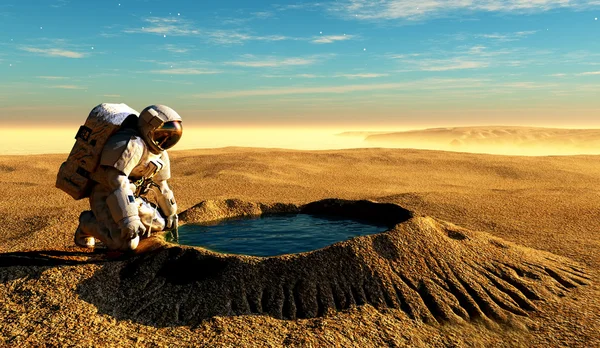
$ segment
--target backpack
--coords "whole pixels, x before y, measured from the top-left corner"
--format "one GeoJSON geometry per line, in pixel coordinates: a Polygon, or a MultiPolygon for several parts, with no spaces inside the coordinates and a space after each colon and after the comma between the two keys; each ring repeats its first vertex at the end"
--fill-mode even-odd
{"type": "Polygon", "coordinates": [[[139,113],[125,104],[115,104],[103,103],[92,109],[84,124],[79,129],[75,137],[76,141],[66,161],[62,163],[58,172],[55,186],[72,196],[76,200],[88,197],[94,184],[93,175],[98,168],[103,148],[109,138],[119,130],[123,124],[131,124],[129,123],[138,119],[139,113]]]}

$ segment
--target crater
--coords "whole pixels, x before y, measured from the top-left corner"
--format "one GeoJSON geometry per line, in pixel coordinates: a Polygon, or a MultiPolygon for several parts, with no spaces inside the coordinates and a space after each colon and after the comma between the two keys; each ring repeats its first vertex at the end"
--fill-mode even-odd
{"type": "Polygon", "coordinates": [[[350,218],[386,226],[382,232],[344,240],[313,251],[267,257],[218,253],[201,247],[184,246],[166,242],[157,236],[140,242],[140,254],[122,262],[109,264],[78,286],[79,297],[96,305],[100,312],[154,326],[198,325],[202,321],[216,316],[265,315],[280,319],[316,318],[357,306],[370,305],[382,311],[396,311],[407,319],[435,325],[482,323],[490,328],[506,325],[523,328],[528,316],[549,300],[559,300],[575,288],[588,285],[592,280],[584,267],[571,260],[504,241],[484,232],[472,231],[428,216],[420,216],[397,205],[370,201],[354,201],[327,199],[303,205],[254,203],[237,200],[204,201],[179,215],[182,228],[187,224],[209,223],[224,219],[282,214],[304,214],[350,218]]]}

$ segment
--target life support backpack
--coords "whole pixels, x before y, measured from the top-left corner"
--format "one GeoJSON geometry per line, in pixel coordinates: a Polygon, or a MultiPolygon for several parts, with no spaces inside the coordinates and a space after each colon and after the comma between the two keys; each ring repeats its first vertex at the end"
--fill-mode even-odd
{"type": "Polygon", "coordinates": [[[114,134],[118,131],[129,117],[137,119],[139,113],[125,104],[114,104],[104,103],[97,106],[91,111],[84,124],[79,129],[75,137],[76,141],[66,161],[61,164],[57,177],[56,187],[67,193],[77,200],[88,197],[93,186],[94,182],[92,178],[98,168],[103,148],[110,136],[114,134]]]}

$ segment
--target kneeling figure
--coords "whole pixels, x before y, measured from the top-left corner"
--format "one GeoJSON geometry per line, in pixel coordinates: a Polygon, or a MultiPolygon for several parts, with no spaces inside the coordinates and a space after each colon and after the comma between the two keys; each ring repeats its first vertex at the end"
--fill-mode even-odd
{"type": "Polygon", "coordinates": [[[91,210],[82,212],[79,218],[79,225],[75,233],[75,242],[77,246],[91,248],[95,246],[95,239],[101,241],[108,249],[125,251],[137,249],[140,238],[148,237],[154,232],[178,226],[177,206],[173,193],[167,182],[170,178],[170,161],[166,150],[174,146],[180,140],[182,133],[181,117],[172,109],[163,105],[151,105],[141,112],[136,123],[124,125],[108,139],[102,150],[99,166],[93,176],[94,181],[89,196],[91,210]],[[149,202],[153,200],[158,206],[154,206],[149,202]]]}

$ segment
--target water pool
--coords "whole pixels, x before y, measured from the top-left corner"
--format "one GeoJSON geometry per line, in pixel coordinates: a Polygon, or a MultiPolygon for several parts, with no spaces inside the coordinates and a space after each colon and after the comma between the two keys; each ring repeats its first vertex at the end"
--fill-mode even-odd
{"type": "Polygon", "coordinates": [[[212,225],[200,224],[188,224],[179,227],[179,244],[194,246],[200,246],[218,252],[259,256],[271,256],[304,252],[319,249],[337,242],[360,236],[379,233],[388,229],[385,225],[339,217],[304,214],[279,214],[277,215],[269,215],[253,218],[224,220],[212,225]]]}

